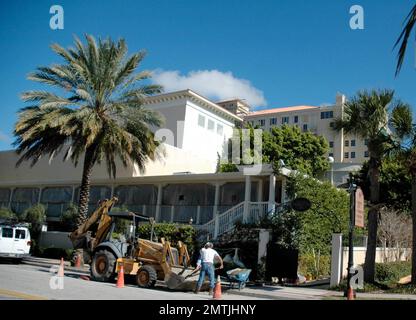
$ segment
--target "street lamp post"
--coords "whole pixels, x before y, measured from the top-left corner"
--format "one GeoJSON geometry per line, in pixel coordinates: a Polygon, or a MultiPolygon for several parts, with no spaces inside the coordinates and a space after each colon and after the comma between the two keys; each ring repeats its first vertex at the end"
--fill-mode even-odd
{"type": "Polygon", "coordinates": [[[350,204],[350,212],[349,235],[349,246],[348,267],[347,286],[347,290],[345,293],[348,299],[353,299],[355,294],[353,289],[351,285],[351,279],[354,274],[353,267],[354,263],[353,254],[354,254],[353,241],[355,221],[355,194],[357,187],[355,183],[354,185],[353,176],[351,172],[349,175],[349,182],[350,204]]]}
{"type": "Polygon", "coordinates": [[[328,160],[331,166],[330,177],[330,181],[332,186],[334,184],[333,181],[333,171],[334,159],[331,155],[329,158],[328,156],[328,160]]]}

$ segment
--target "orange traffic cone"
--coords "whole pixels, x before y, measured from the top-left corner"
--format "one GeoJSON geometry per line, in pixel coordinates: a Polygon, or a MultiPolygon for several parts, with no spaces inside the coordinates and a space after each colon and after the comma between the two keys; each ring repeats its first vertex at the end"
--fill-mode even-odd
{"type": "Polygon", "coordinates": [[[80,268],[81,266],[81,258],[80,254],[77,253],[76,255],[75,266],[76,268],[80,268]]]}
{"type": "Polygon", "coordinates": [[[62,257],[61,260],[60,265],[58,271],[58,275],[59,277],[63,277],[64,275],[64,261],[62,257]]]}
{"type": "Polygon", "coordinates": [[[124,286],[124,268],[122,262],[120,265],[120,271],[118,273],[117,282],[116,287],[119,288],[123,288],[124,286]]]}
{"type": "Polygon", "coordinates": [[[221,297],[222,292],[221,291],[221,283],[220,276],[218,275],[216,284],[214,289],[213,298],[216,299],[220,299],[221,297]]]}

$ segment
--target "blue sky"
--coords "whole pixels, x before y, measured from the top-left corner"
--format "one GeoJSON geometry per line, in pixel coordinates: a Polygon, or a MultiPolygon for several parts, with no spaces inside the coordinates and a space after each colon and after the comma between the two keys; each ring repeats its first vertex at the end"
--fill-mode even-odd
{"type": "Polygon", "coordinates": [[[359,89],[386,88],[394,89],[398,97],[411,104],[416,112],[416,85],[415,50],[413,45],[409,48],[406,62],[398,78],[394,77],[396,51],[392,51],[393,45],[401,30],[402,22],[415,2],[414,0],[374,0],[370,1],[318,0],[256,1],[252,0],[134,1],[20,1],[2,0],[0,4],[0,38],[2,42],[0,53],[1,81],[0,150],[11,148],[13,126],[17,118],[16,111],[23,106],[18,95],[23,91],[39,87],[24,78],[37,66],[60,62],[59,58],[50,50],[49,45],[56,42],[64,46],[71,46],[73,35],[92,34],[97,37],[126,38],[130,52],[146,49],[148,54],[142,66],[146,69],[155,70],[156,79],[166,85],[167,89],[179,89],[182,85],[215,99],[243,95],[256,106],[271,108],[295,105],[319,105],[334,102],[336,93],[341,92],[351,96],[359,89]],[[354,3],[364,7],[365,30],[351,30],[349,26],[350,15],[349,10],[354,3]],[[54,3],[64,7],[64,30],[51,30],[49,26],[50,14],[49,9],[54,3]]]}

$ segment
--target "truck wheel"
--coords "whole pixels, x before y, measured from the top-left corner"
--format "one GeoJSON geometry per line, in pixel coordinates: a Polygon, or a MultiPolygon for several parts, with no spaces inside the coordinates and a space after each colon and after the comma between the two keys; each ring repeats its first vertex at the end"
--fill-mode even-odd
{"type": "Polygon", "coordinates": [[[94,255],[91,266],[91,271],[92,279],[97,281],[104,282],[109,282],[114,280],[115,274],[116,258],[112,252],[105,250],[98,250],[94,255]]]}
{"type": "Polygon", "coordinates": [[[148,288],[154,287],[155,284],[157,279],[157,273],[155,269],[150,265],[145,265],[141,267],[137,273],[136,278],[137,283],[139,287],[148,288]]]}

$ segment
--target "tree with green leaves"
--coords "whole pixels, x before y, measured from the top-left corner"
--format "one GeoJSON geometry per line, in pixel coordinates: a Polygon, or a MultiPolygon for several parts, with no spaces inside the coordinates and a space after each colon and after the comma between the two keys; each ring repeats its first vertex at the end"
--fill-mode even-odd
{"type": "Polygon", "coordinates": [[[383,157],[399,147],[402,140],[410,131],[412,126],[408,116],[410,110],[409,106],[394,98],[394,92],[389,90],[371,91],[372,92],[363,91],[359,92],[351,100],[346,102],[343,117],[336,119],[334,128],[339,131],[343,130],[347,134],[354,134],[368,141],[369,161],[370,201],[370,208],[368,214],[368,242],[365,261],[365,281],[370,282],[374,282],[375,276],[375,260],[377,241],[377,220],[379,215],[380,189],[380,168],[383,157]]]}
{"type": "Polygon", "coordinates": [[[273,128],[271,132],[265,131],[263,134],[263,162],[268,163],[272,163],[275,169],[280,168],[279,160],[283,160],[286,167],[296,170],[314,177],[329,169],[329,165],[327,157],[328,147],[328,143],[324,137],[315,135],[310,132],[302,132],[300,128],[296,126],[292,126],[284,125],[285,126],[273,128]]]}
{"type": "MultiPolygon", "coordinates": [[[[250,130],[250,150],[243,150],[241,129],[239,130],[240,135],[234,135],[232,144],[240,143],[240,158],[246,153],[253,157],[261,156],[262,162],[272,164],[275,170],[278,171],[280,167],[279,161],[283,159],[285,166],[311,176],[316,176],[329,169],[329,164],[326,155],[328,148],[328,143],[323,137],[315,135],[309,132],[302,132],[299,127],[285,125],[281,127],[274,127],[271,132],[265,131],[262,132],[262,155],[255,154],[254,141],[254,128],[250,125],[243,129],[250,130]]],[[[231,172],[238,171],[237,166],[232,163],[220,165],[220,172],[231,172]]],[[[240,159],[233,159],[232,160],[231,149],[228,156],[230,163],[233,160],[240,164],[240,159]]]]}
{"type": "Polygon", "coordinates": [[[63,59],[63,63],[44,67],[38,67],[36,71],[30,74],[28,79],[50,86],[48,91],[33,90],[22,93],[22,100],[31,105],[20,110],[14,132],[16,139],[14,143],[20,156],[17,165],[29,160],[32,166],[44,155],[53,156],[63,151],[64,159],[70,158],[76,166],[81,159],[83,167],[78,207],[79,211],[78,225],[87,218],[91,175],[94,166],[105,161],[109,175],[116,177],[116,164],[119,159],[124,166],[134,163],[143,171],[147,160],[157,157],[157,143],[151,128],[161,126],[161,119],[159,114],[144,107],[143,102],[147,96],[161,92],[161,86],[142,83],[152,75],[147,71],[135,72],[146,54],[142,51],[127,57],[127,45],[123,39],[114,42],[110,38],[96,41],[92,36],[86,34],[86,44],[82,43],[79,39],[75,37],[75,47],[66,49],[57,44],[52,44],[52,50],[63,59]]]}

